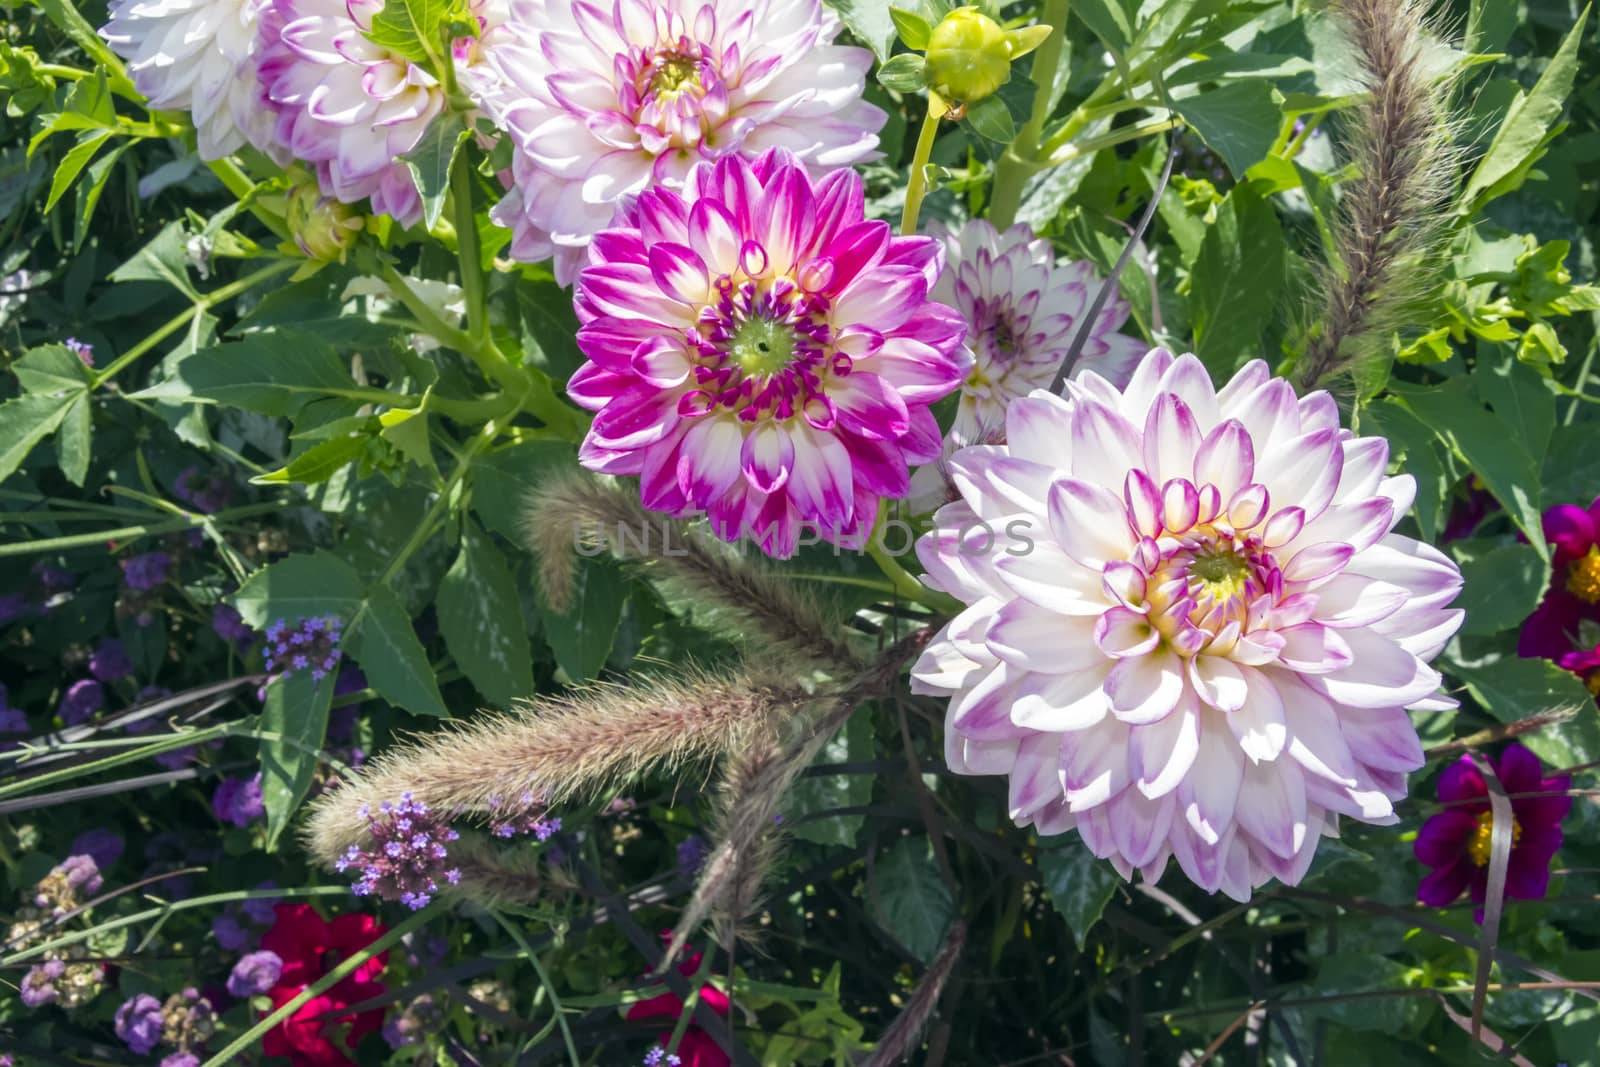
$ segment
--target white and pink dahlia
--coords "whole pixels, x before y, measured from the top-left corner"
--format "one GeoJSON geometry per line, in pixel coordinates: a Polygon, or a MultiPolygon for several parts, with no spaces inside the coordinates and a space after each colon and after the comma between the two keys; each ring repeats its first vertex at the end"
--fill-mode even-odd
{"type": "Polygon", "coordinates": [[[267,0],[113,0],[101,37],[126,61],[130,78],[154,109],[191,112],[201,158],[220,159],[249,143],[272,153],[283,163],[287,158],[273,146],[273,114],[261,106],[256,67],[258,17],[267,0]]]}
{"type": "Polygon", "coordinates": [[[1067,400],[1040,390],[1008,406],[1004,445],[966,447],[948,464],[961,498],[938,511],[935,529],[917,544],[929,583],[970,605],[939,634],[912,672],[915,689],[948,696],[946,759],[961,774],[1008,774],[1011,817],[1046,834],[1075,828],[1093,853],[1153,881],[1171,856],[1197,885],[1242,900],[1271,876],[1293,884],[1305,874],[1321,835],[1337,836],[1339,815],[1385,825],[1424,756],[1407,710],[1451,706],[1428,664],[1459,626],[1463,612],[1447,608],[1462,584],[1457,567],[1434,548],[1391,532],[1411,505],[1416,487],[1409,476],[1386,476],[1388,443],[1341,430],[1335,402],[1323,391],[1298,399],[1290,386],[1254,361],[1218,391],[1197,359],[1156,350],[1121,390],[1092,372],[1070,384],[1067,400]]]}
{"type": "Polygon", "coordinates": [[[706,513],[718,535],[730,540],[747,535],[774,557],[793,554],[803,528],[834,544],[861,545],[872,526],[880,498],[905,495],[909,464],[933,460],[941,444],[929,405],[956,389],[969,367],[961,316],[927,296],[941,269],[941,247],[931,237],[894,237],[887,223],[865,220],[861,178],[847,168],[814,179],[795,156],[778,148],[751,161],[736,155],[696,165],[680,190],[652,187],[619,213],[617,226],[596,236],[576,286],[580,347],[589,359],[567,386],[575,402],[598,413],[579,454],[585,466],[611,474],[639,474],[644,504],[675,515],[706,513]]]}
{"type": "Polygon", "coordinates": [[[496,220],[514,231],[511,255],[530,262],[554,256],[557,279],[568,285],[583,262],[583,249],[593,235],[609,225],[618,200],[656,183],[680,184],[696,162],[739,153],[753,155],[777,146],[824,167],[851,164],[872,155],[886,114],[861,99],[873,55],[865,49],[832,44],[842,25],[818,0],[512,0],[512,18],[485,50],[499,78],[472,88],[480,107],[510,135],[515,147],[510,193],[497,208],[496,220]]]}
{"type": "MultiPolygon", "coordinates": [[[[412,152],[446,104],[444,87],[422,66],[373,42],[366,35],[385,0],[268,0],[262,15],[263,52],[259,70],[267,99],[276,112],[276,139],[294,156],[315,165],[321,190],[343,203],[353,203],[370,198],[373,210],[412,226],[422,218],[422,203],[406,167],[396,159],[412,152]]],[[[486,30],[503,15],[495,0],[476,0],[467,6],[486,30]]],[[[477,63],[480,53],[472,41],[461,41],[453,48],[453,61],[463,73],[477,63]]]]}

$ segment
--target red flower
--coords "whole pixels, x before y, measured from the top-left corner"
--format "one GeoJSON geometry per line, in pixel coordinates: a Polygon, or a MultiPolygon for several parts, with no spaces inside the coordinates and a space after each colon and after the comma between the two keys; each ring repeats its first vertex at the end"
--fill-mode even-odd
{"type": "MultiPolygon", "coordinates": [[[[732,1060],[705,1031],[691,1023],[684,1033],[676,1052],[682,1067],[730,1067],[732,1060]]],[[[637,1002],[629,1009],[626,1018],[636,1020],[661,1017],[671,1019],[674,1025],[684,1006],[684,1001],[671,991],[637,1002]]],[[[729,998],[722,991],[709,984],[701,987],[699,999],[720,1016],[726,1016],[730,1009],[729,998]]],[[[692,978],[699,970],[703,957],[701,953],[695,953],[680,964],[678,970],[681,975],[692,978]]],[[[670,1029],[658,1039],[661,1046],[666,1047],[670,1041],[670,1029]]],[[[670,932],[664,936],[670,939],[670,932]]]]}
{"type": "MultiPolygon", "coordinates": [[[[377,1009],[355,1013],[340,1010],[385,992],[385,986],[377,980],[386,967],[387,951],[363,962],[358,968],[323,993],[304,1002],[284,1023],[265,1034],[261,1051],[270,1056],[288,1057],[293,1067],[346,1067],[351,1061],[334,1038],[342,1036],[342,1048],[354,1050],[363,1036],[381,1028],[384,1011],[377,1009]]],[[[277,985],[269,993],[275,1011],[348,957],[364,948],[387,932],[371,915],[347,914],[328,922],[307,904],[277,904],[275,925],[262,937],[261,948],[278,954],[284,965],[277,985]]]]}

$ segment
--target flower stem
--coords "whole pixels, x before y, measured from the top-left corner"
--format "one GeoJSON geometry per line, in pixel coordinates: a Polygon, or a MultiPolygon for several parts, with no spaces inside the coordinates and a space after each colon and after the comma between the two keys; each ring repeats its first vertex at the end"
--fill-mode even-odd
{"type": "Polygon", "coordinates": [[[900,565],[883,544],[883,533],[888,514],[889,500],[880,500],[878,514],[865,549],[891,584],[895,595],[941,613],[954,615],[963,610],[963,605],[948,595],[929,589],[900,565]]]}
{"type": "Polygon", "coordinates": [[[909,236],[916,233],[922,203],[926,193],[926,170],[941,119],[948,110],[948,105],[938,93],[930,90],[928,96],[928,107],[916,144],[902,217],[901,234],[909,236]]]}
{"type": "Polygon", "coordinates": [[[1091,155],[1105,148],[1165,132],[1183,126],[1183,121],[1178,118],[1169,118],[1121,128],[1099,137],[1086,140],[1082,142],[1066,144],[1052,155],[1046,163],[1051,166],[1060,164],[1082,156],[1091,155]]]}
{"type": "Polygon", "coordinates": [[[479,237],[473,210],[471,165],[468,150],[463,146],[457,154],[450,178],[459,262],[468,316],[467,327],[470,336],[481,342],[489,337],[489,322],[484,274],[482,268],[479,237]]]}
{"type": "Polygon", "coordinates": [[[549,995],[553,1012],[561,1033],[572,1067],[580,1067],[582,1062],[557,992],[536,952],[518,928],[498,911],[490,909],[490,913],[516,942],[526,957],[532,964],[545,991],[549,995]]]}
{"type": "Polygon", "coordinates": [[[988,214],[991,223],[1000,231],[1014,224],[1024,185],[1038,169],[1039,142],[1043,126],[1054,103],[1054,88],[1065,39],[1069,0],[1043,0],[1038,22],[1051,27],[1053,31],[1036,52],[1031,72],[1036,88],[1032,109],[1029,118],[997,165],[988,214]]]}

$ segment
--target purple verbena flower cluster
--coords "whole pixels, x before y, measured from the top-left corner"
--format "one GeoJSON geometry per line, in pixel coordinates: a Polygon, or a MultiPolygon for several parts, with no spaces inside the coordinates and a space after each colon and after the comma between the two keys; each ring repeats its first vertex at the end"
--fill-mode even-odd
{"type": "Polygon", "coordinates": [[[89,669],[94,678],[104,683],[111,684],[128,677],[134,673],[134,665],[121,641],[113,638],[107,638],[99,641],[89,659],[89,669]]]}
{"type": "Polygon", "coordinates": [[[388,900],[398,900],[413,910],[419,910],[431,901],[440,877],[452,885],[459,883],[460,869],[443,867],[448,857],[446,843],[457,840],[459,835],[423,803],[406,791],[398,804],[384,801],[375,813],[370,806],[363,806],[362,814],[368,821],[372,844],[368,851],[354,845],[334,864],[339,871],[354,869],[359,875],[352,889],[358,895],[376,895],[388,900]]]}
{"type": "Polygon", "coordinates": [[[531,834],[541,843],[546,842],[561,830],[561,819],[545,817],[546,806],[545,798],[530,791],[522,794],[515,805],[504,804],[500,797],[491,797],[489,803],[490,830],[493,835],[502,838],[531,834]]]}
{"type": "Polygon", "coordinates": [[[126,1044],[137,1055],[146,1055],[153,1051],[161,1039],[163,1020],[161,1002],[149,994],[141,993],[123,1003],[116,1012],[114,1026],[116,1036],[126,1044]]]}
{"type": "Polygon", "coordinates": [[[267,992],[277,984],[283,969],[283,959],[276,953],[266,949],[244,955],[237,961],[226,982],[227,991],[235,997],[244,998],[267,992]]]}
{"type": "Polygon", "coordinates": [[[154,590],[167,581],[172,568],[172,558],[169,553],[157,550],[130,557],[121,562],[124,582],[131,589],[143,592],[154,590]]]}
{"type": "Polygon", "coordinates": [[[305,619],[292,628],[284,619],[275,620],[267,628],[266,666],[269,671],[287,673],[307,669],[315,680],[320,680],[337,668],[340,660],[339,644],[342,638],[342,620],[332,616],[318,616],[305,619]]]}
{"type": "Polygon", "coordinates": [[[224,641],[246,645],[254,641],[256,633],[243,619],[239,612],[233,606],[219,602],[213,609],[211,626],[215,633],[224,641]]]}
{"type": "Polygon", "coordinates": [[[261,783],[261,776],[258,774],[251,778],[224,778],[213,795],[212,805],[214,813],[219,820],[240,827],[246,827],[255,819],[265,814],[261,783]]]}

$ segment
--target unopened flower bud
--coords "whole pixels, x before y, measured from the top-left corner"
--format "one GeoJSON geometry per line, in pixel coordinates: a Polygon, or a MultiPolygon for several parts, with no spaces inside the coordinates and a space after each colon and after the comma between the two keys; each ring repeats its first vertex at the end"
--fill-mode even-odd
{"type": "Polygon", "coordinates": [[[1050,32],[1050,27],[1037,25],[1008,31],[975,7],[956,8],[933,28],[926,51],[928,84],[948,101],[970,103],[989,97],[1009,80],[1011,62],[1036,48],[1050,32]]]}
{"type": "Polygon", "coordinates": [[[363,221],[352,208],[330,197],[322,195],[314,183],[297,185],[289,195],[285,220],[297,246],[309,258],[322,261],[341,261],[363,227],[363,221]]]}

